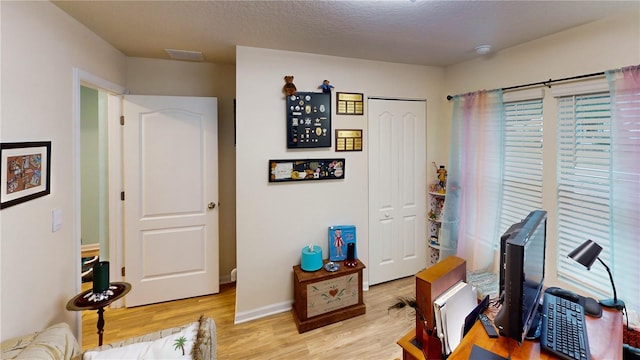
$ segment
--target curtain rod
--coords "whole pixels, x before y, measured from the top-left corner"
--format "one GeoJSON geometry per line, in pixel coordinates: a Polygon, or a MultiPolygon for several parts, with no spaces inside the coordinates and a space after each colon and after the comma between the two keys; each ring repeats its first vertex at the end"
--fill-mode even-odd
{"type": "MultiPolygon", "coordinates": [[[[593,73],[564,78],[558,79],[551,79],[544,81],[526,84],[507,87],[500,89],[504,91],[510,90],[527,87],[542,85],[550,87],[552,83],[560,82],[578,79],[590,77],[601,76],[605,75],[605,72],[596,72],[598,73],[593,73]]],[[[447,95],[447,100],[449,101],[453,99],[453,95],[447,95]]]]}

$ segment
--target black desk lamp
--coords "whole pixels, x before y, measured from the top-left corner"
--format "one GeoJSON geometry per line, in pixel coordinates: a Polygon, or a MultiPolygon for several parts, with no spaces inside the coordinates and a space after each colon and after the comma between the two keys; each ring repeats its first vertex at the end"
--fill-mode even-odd
{"type": "Polygon", "coordinates": [[[608,299],[600,300],[599,303],[603,306],[609,308],[614,308],[618,310],[624,309],[625,305],[622,300],[617,299],[617,295],[612,274],[609,268],[598,256],[602,250],[601,246],[591,240],[588,240],[567,255],[567,256],[584,266],[589,270],[596,259],[604,266],[608,273],[613,289],[613,299],[608,299]]]}

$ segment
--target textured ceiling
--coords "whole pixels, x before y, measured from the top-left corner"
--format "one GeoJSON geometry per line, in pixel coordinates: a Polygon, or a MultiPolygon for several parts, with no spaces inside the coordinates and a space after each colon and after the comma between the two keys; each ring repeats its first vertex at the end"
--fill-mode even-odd
{"type": "Polygon", "coordinates": [[[168,58],[165,48],[204,52],[205,61],[234,64],[236,45],[422,65],[445,66],[465,61],[478,56],[473,49],[478,45],[490,44],[494,52],[602,18],[632,11],[640,14],[640,1],[427,1],[423,0],[367,1],[52,1],[59,7],[125,54],[133,57],[168,58]]]}

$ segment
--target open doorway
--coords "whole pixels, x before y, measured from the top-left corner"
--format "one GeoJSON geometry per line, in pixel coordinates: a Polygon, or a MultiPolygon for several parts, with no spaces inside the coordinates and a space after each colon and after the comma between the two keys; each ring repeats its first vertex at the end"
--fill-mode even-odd
{"type": "MultiPolygon", "coordinates": [[[[120,280],[121,244],[117,242],[122,238],[122,214],[120,201],[121,181],[121,131],[119,123],[120,111],[120,97],[124,92],[125,88],[109,82],[79,69],[74,69],[73,76],[74,105],[73,110],[73,154],[74,164],[73,233],[76,246],[74,257],[76,265],[76,289],[79,293],[82,288],[82,242],[86,243],[85,254],[99,256],[101,260],[107,260],[111,262],[110,278],[114,281],[120,280]]],[[[77,317],[77,326],[81,330],[81,317],[77,317]]]]}
{"type": "Polygon", "coordinates": [[[105,92],[81,84],[80,95],[80,206],[80,218],[81,226],[80,230],[81,252],[81,277],[84,290],[93,279],[92,266],[100,259],[108,258],[108,238],[109,234],[108,221],[108,164],[107,160],[108,149],[106,119],[108,114],[106,104],[107,97],[105,92]]]}

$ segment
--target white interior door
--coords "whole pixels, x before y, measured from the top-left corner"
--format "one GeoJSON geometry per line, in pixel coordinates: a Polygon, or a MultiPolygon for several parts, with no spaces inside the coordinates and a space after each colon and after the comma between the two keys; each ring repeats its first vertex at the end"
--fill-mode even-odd
{"type": "Polygon", "coordinates": [[[124,127],[125,241],[125,280],[133,285],[125,300],[126,307],[135,306],[215,293],[219,292],[218,209],[217,102],[216,98],[173,97],[163,96],[125,96],[123,106],[125,121],[124,127]]]}
{"type": "Polygon", "coordinates": [[[426,138],[426,101],[368,99],[369,157],[369,248],[370,254],[368,267],[371,285],[413,275],[426,266],[426,138]]]}

